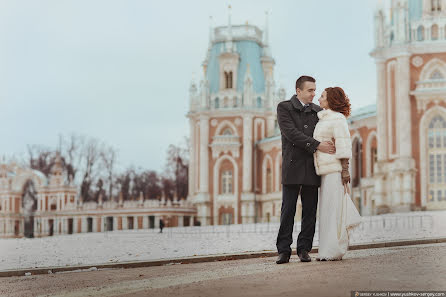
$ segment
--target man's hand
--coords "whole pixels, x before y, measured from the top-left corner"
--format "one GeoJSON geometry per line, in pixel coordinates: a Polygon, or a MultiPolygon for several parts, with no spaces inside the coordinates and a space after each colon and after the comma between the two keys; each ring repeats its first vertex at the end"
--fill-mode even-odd
{"type": "Polygon", "coordinates": [[[317,148],[320,151],[324,153],[333,154],[337,153],[336,152],[336,149],[334,143],[331,141],[323,141],[325,142],[321,142],[317,148]]]}

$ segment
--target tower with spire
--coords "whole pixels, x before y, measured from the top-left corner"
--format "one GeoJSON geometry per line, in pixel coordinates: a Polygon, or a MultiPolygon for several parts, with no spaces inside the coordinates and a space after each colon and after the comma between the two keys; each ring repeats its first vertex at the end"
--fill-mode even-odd
{"type": "Polygon", "coordinates": [[[375,13],[375,47],[370,55],[375,59],[377,72],[377,136],[378,142],[376,170],[374,176],[374,188],[373,199],[378,213],[419,209],[433,209],[446,208],[446,182],[443,178],[446,172],[446,136],[443,140],[435,135],[446,135],[446,0],[392,0],[390,1],[379,1],[375,13]]]}
{"type": "MultiPolygon", "coordinates": [[[[268,37],[268,14],[266,14],[266,22],[264,31],[252,24],[232,25],[231,6],[228,6],[228,21],[226,26],[213,27],[210,19],[209,45],[203,64],[203,76],[198,87],[196,82],[192,81],[189,91],[190,95],[190,108],[189,112],[191,149],[189,173],[189,197],[198,209],[197,217],[202,225],[252,223],[256,218],[256,207],[260,206],[256,199],[254,165],[257,146],[256,142],[274,135],[276,126],[276,108],[279,98],[275,89],[274,76],[275,61],[272,57],[268,37]]],[[[279,94],[285,94],[283,89],[279,94]]]]}

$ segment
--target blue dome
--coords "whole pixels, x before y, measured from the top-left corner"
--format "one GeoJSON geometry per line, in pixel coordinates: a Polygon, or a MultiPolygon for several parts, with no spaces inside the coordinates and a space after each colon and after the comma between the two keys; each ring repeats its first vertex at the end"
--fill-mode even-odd
{"type": "MultiPolygon", "coordinates": [[[[253,80],[253,84],[254,92],[259,93],[263,93],[265,89],[265,81],[264,74],[261,62],[262,48],[257,42],[246,40],[234,41],[236,51],[239,55],[240,59],[237,71],[237,91],[242,93],[244,86],[244,79],[248,63],[253,80]]],[[[224,42],[218,42],[213,44],[210,54],[206,76],[210,87],[210,93],[213,94],[217,93],[220,89],[219,56],[224,50],[224,42]]]]}

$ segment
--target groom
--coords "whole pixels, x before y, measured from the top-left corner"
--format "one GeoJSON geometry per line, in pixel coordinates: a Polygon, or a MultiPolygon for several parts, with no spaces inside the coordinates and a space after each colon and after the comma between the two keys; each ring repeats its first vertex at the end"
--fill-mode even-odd
{"type": "Polygon", "coordinates": [[[288,263],[291,253],[292,235],[298,195],[301,194],[302,210],[301,230],[297,240],[297,254],[302,262],[311,262],[309,254],[311,250],[315,231],[316,215],[318,199],[318,188],[320,184],[320,178],[315,171],[313,153],[317,150],[326,153],[335,154],[335,148],[333,142],[319,142],[312,138],[315,127],[318,121],[317,113],[323,109],[312,103],[316,88],[315,79],[309,76],[300,76],[296,82],[296,94],[289,100],[281,102],[277,108],[278,123],[281,131],[282,139],[282,181],[283,187],[280,226],[276,244],[279,255],[276,264],[288,263]]]}

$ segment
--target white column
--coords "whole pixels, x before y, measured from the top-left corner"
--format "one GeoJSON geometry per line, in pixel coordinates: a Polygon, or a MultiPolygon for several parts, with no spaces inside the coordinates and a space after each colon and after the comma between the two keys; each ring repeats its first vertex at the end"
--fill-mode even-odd
{"type": "Polygon", "coordinates": [[[86,233],[88,229],[87,222],[87,217],[82,217],[82,233],[86,233]]]}
{"type": "Polygon", "coordinates": [[[379,161],[387,160],[387,142],[386,131],[387,127],[386,122],[386,82],[385,80],[386,76],[385,61],[380,59],[376,60],[377,76],[377,131],[378,146],[377,155],[379,161]]]}
{"type": "Polygon", "coordinates": [[[243,192],[250,192],[252,189],[252,164],[253,142],[252,144],[253,136],[252,138],[253,116],[251,115],[245,115],[243,118],[243,171],[242,176],[243,174],[243,179],[242,188],[243,192]]]}
{"type": "Polygon", "coordinates": [[[155,224],[154,225],[155,229],[159,228],[159,224],[160,216],[156,215],[155,215],[155,224]]]}
{"type": "Polygon", "coordinates": [[[396,103],[398,110],[396,114],[397,118],[398,139],[399,149],[399,157],[411,157],[412,146],[411,137],[411,108],[409,95],[410,87],[410,75],[409,54],[406,54],[397,58],[397,74],[396,103]]]}
{"type": "Polygon", "coordinates": [[[149,217],[148,215],[144,215],[143,218],[143,229],[148,229],[149,227],[149,217]]]}
{"type": "Polygon", "coordinates": [[[78,223],[78,218],[74,216],[73,219],[73,234],[79,233],[78,232],[78,225],[77,221],[78,223]]]}
{"type": "Polygon", "coordinates": [[[97,222],[98,218],[95,216],[94,216],[92,221],[93,227],[92,225],[92,230],[93,232],[97,232],[98,231],[97,228],[97,222]]]}
{"type": "Polygon", "coordinates": [[[128,230],[128,220],[127,216],[123,216],[122,219],[122,229],[124,230],[128,230]]]}
{"type": "Polygon", "coordinates": [[[190,154],[189,159],[190,157],[189,166],[189,170],[188,174],[189,178],[188,182],[189,182],[188,188],[189,192],[189,196],[193,195],[195,191],[194,184],[195,186],[194,176],[195,178],[195,122],[192,117],[189,119],[190,127],[190,154]]]}
{"type": "Polygon", "coordinates": [[[208,151],[209,139],[209,117],[205,116],[200,116],[200,192],[204,193],[208,193],[209,189],[208,185],[209,177],[209,155],[208,151]]]}
{"type": "Polygon", "coordinates": [[[138,219],[137,221],[138,216],[135,214],[133,217],[133,229],[136,230],[138,229],[138,219]]]}
{"type": "Polygon", "coordinates": [[[184,225],[184,216],[182,215],[180,216],[178,216],[178,227],[183,227],[184,225]]]}
{"type": "Polygon", "coordinates": [[[189,226],[194,226],[194,216],[190,216],[190,222],[189,226]]]}
{"type": "Polygon", "coordinates": [[[117,216],[113,216],[113,230],[118,230],[118,218],[117,216]]]}
{"type": "Polygon", "coordinates": [[[273,116],[268,116],[267,119],[267,129],[266,134],[267,132],[267,137],[270,137],[274,135],[275,121],[275,117],[273,116]]]}

